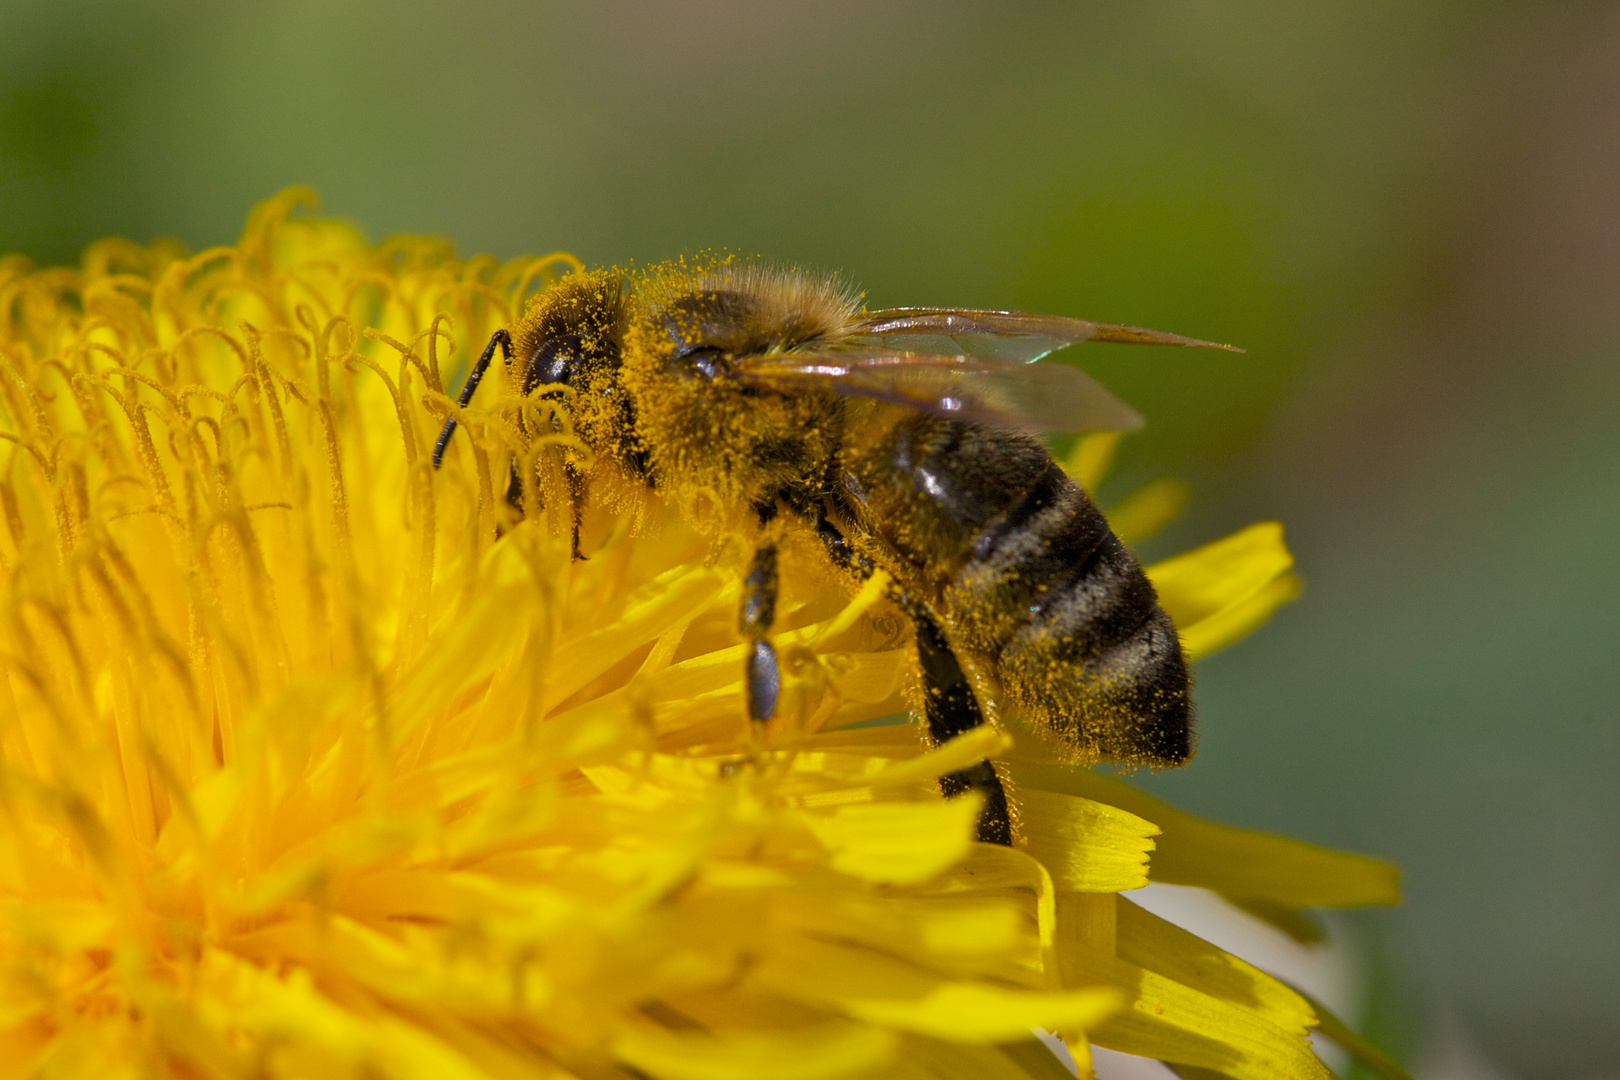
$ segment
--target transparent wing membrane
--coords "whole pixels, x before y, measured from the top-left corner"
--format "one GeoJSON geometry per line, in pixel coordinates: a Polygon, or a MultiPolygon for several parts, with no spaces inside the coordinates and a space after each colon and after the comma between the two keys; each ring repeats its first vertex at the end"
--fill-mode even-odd
{"type": "Polygon", "coordinates": [[[926,355],[843,348],[819,353],[777,353],[748,358],[737,373],[746,380],[782,388],[811,387],[893,403],[951,419],[1033,433],[1134,430],[1142,425],[1142,416],[1085,373],[1063,364],[1029,364],[958,355],[926,355]]]}
{"type": "Polygon", "coordinates": [[[874,345],[898,351],[940,355],[961,353],[969,356],[1012,363],[1030,363],[1066,346],[1087,340],[1120,343],[1212,348],[1240,352],[1236,347],[1143,328],[1032,313],[946,308],[897,308],[867,313],[854,339],[858,344],[874,345]]]}

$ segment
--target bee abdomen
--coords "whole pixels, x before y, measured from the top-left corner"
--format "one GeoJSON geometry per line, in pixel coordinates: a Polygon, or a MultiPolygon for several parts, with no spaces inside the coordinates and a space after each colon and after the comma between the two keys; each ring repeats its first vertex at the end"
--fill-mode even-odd
{"type": "Polygon", "coordinates": [[[1037,481],[981,528],[944,597],[953,629],[974,651],[993,658],[1007,698],[1088,756],[1137,763],[1169,765],[1184,762],[1192,754],[1189,674],[1174,629],[1138,562],[1114,535],[1089,497],[1050,461],[1037,481]]]}

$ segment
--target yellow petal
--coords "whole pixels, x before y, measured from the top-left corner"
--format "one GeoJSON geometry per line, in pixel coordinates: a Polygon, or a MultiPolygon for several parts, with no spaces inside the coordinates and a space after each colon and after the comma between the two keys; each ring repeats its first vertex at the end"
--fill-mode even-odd
{"type": "Polygon", "coordinates": [[[1249,964],[1145,910],[1125,898],[1119,896],[1117,918],[1117,954],[1121,959],[1155,972],[1218,999],[1257,1012],[1290,1033],[1302,1036],[1318,1021],[1315,1012],[1299,993],[1249,964]]]}
{"type": "Polygon", "coordinates": [[[1394,904],[1399,901],[1399,870],[1388,862],[1368,856],[1331,850],[1287,837],[1213,823],[1188,815],[1126,784],[1096,773],[1067,767],[1015,763],[1009,768],[1020,788],[1061,791],[1107,803],[1149,817],[1162,828],[1149,872],[1153,881],[1205,887],[1235,898],[1259,900],[1288,907],[1394,904]]]}
{"type": "Polygon", "coordinates": [[[938,986],[919,999],[907,1001],[854,997],[840,999],[840,1007],[850,1014],[875,1023],[951,1041],[972,1043],[1010,1041],[1036,1028],[1088,1031],[1120,1007],[1121,995],[1110,989],[1044,993],[1010,990],[974,983],[951,983],[938,986]]]}
{"type": "Polygon", "coordinates": [[[1095,1080],[1095,1075],[1090,1040],[1083,1035],[1065,1034],[1061,1038],[1075,1064],[1078,1080],[1095,1080]]]}
{"type": "Polygon", "coordinates": [[[1298,597],[1303,589],[1303,579],[1292,573],[1285,573],[1269,582],[1256,592],[1179,631],[1184,649],[1190,659],[1200,659],[1237,642],[1264,624],[1276,609],[1298,597]]]}
{"type": "Polygon", "coordinates": [[[1044,1044],[1034,1039],[990,1045],[974,1046],[914,1038],[906,1040],[901,1053],[907,1064],[914,1063],[926,1070],[924,1075],[943,1080],[1074,1080],[1074,1076],[1044,1044]]]}
{"type": "Polygon", "coordinates": [[[1235,1080],[1332,1080],[1332,1076],[1314,1055],[1304,1037],[1286,1031],[1259,1014],[1202,993],[1173,980],[1118,959],[1088,972],[1125,991],[1129,1005],[1087,1032],[1093,1044],[1124,1053],[1215,1070],[1235,1080]]]}
{"type": "Polygon", "coordinates": [[[1139,888],[1148,883],[1149,852],[1153,851],[1159,827],[1144,818],[1103,802],[1021,785],[1016,789],[1021,811],[1021,825],[1027,841],[1025,850],[1047,867],[1057,888],[1088,892],[1111,892],[1139,888]]]}
{"type": "Polygon", "coordinates": [[[1120,503],[1110,508],[1106,513],[1110,527],[1121,541],[1127,544],[1134,544],[1150,538],[1183,511],[1190,500],[1191,487],[1182,480],[1171,478],[1163,478],[1147,484],[1133,492],[1120,503]]]}
{"type": "MultiPolygon", "coordinates": [[[[1239,1080],[1329,1080],[1300,1033],[1288,1031],[1255,1009],[1202,991],[1115,956],[1114,945],[1135,933],[1118,916],[1132,906],[1116,895],[1067,893],[1059,895],[1057,932],[1064,985],[1108,984],[1125,993],[1126,1007],[1086,1033],[1094,1045],[1161,1060],[1217,1070],[1239,1080]]],[[[1216,987],[1241,991],[1237,986],[1224,983],[1217,976],[1216,987]]]]}
{"type": "Polygon", "coordinates": [[[667,1030],[647,1024],[627,1025],[615,1040],[615,1055],[622,1061],[660,1080],[757,1080],[763,1076],[779,1080],[830,1080],[867,1074],[893,1057],[898,1041],[890,1031],[852,1024],[830,1023],[816,1028],[781,1031],[727,1031],[719,1035],[705,1032],[667,1030]]]}
{"type": "Polygon", "coordinates": [[[1159,596],[1160,604],[1173,619],[1190,653],[1200,657],[1234,642],[1263,623],[1276,608],[1299,593],[1299,584],[1290,573],[1294,561],[1284,542],[1282,528],[1277,522],[1259,522],[1223,539],[1145,568],[1159,596]]]}
{"type": "MultiPolygon", "coordinates": [[[[923,754],[896,762],[875,757],[829,752],[800,752],[793,757],[789,782],[783,785],[782,792],[806,807],[822,807],[871,801],[877,791],[909,788],[915,791],[937,792],[936,778],[988,758],[997,757],[1012,746],[1011,737],[988,723],[972,729],[923,754]]],[[[915,737],[909,737],[909,728],[900,728],[908,732],[907,749],[915,751],[915,737]]]]}
{"type": "Polygon", "coordinates": [[[828,815],[805,816],[810,827],[828,850],[833,869],[872,882],[899,884],[926,881],[961,860],[970,847],[979,807],[977,799],[966,796],[950,800],[937,799],[907,803],[866,804],[840,807],[828,815]]]}
{"type": "Polygon", "coordinates": [[[694,614],[703,611],[720,596],[727,582],[719,573],[702,568],[685,568],[656,580],[638,592],[610,625],[562,642],[554,655],[555,670],[548,681],[548,701],[554,705],[591,681],[635,649],[656,638],[671,626],[692,618],[694,614]]]}
{"type": "Polygon", "coordinates": [[[922,919],[920,925],[926,952],[942,957],[959,956],[973,956],[1011,946],[1015,943],[1019,922],[1015,908],[999,906],[982,906],[954,911],[936,911],[922,919]]]}
{"type": "Polygon", "coordinates": [[[850,1016],[913,1033],[960,1043],[1007,1042],[1027,1038],[1032,1028],[1086,1031],[1120,1006],[1120,996],[1106,988],[1045,992],[950,980],[877,951],[808,939],[783,943],[759,963],[752,977],[778,992],[809,1001],[825,1003],[850,1016]]]}
{"type": "MultiPolygon", "coordinates": [[[[489,1075],[425,1028],[387,1015],[368,1017],[341,1007],[319,991],[304,973],[296,971],[284,979],[213,951],[202,969],[201,988],[206,990],[204,1018],[221,1032],[247,1029],[265,1033],[264,1051],[274,1065],[269,1071],[311,1076],[375,1075],[423,1080],[442,1076],[448,1080],[478,1080],[489,1075]]],[[[530,1057],[528,1064],[542,1076],[558,1076],[541,1061],[530,1057]]]]}
{"type": "Polygon", "coordinates": [[[899,763],[889,764],[871,778],[870,785],[876,787],[891,787],[931,780],[944,774],[964,768],[984,759],[997,757],[1011,747],[1012,741],[1008,735],[988,723],[970,730],[919,756],[899,763]]]}
{"type": "Polygon", "coordinates": [[[1070,452],[1060,464],[1065,472],[1089,493],[1093,491],[1106,475],[1112,463],[1115,452],[1123,433],[1117,432],[1104,432],[1085,435],[1076,441],[1070,452]]]}

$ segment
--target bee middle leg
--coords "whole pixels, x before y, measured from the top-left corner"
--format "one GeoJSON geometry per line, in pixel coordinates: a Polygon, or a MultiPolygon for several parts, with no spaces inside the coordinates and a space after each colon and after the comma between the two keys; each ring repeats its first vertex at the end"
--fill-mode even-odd
{"type": "MultiPolygon", "coordinates": [[[[986,722],[972,686],[937,621],[925,605],[896,584],[893,597],[915,626],[918,661],[923,681],[924,711],[929,740],[937,746],[986,722]]],[[[983,800],[974,836],[982,842],[1011,846],[1013,842],[1010,806],[1005,788],[993,765],[987,760],[940,777],[940,791],[947,799],[974,790],[983,800]]],[[[817,523],[817,533],[833,562],[863,579],[869,578],[876,568],[850,544],[831,521],[823,515],[817,523]]]]}
{"type": "Polygon", "coordinates": [[[770,720],[775,712],[780,691],[781,677],[776,652],[768,637],[774,619],[778,588],[777,549],[773,543],[763,543],[756,549],[749,572],[745,579],[739,619],[739,632],[750,641],[745,666],[745,681],[750,719],[760,723],[770,720]]]}

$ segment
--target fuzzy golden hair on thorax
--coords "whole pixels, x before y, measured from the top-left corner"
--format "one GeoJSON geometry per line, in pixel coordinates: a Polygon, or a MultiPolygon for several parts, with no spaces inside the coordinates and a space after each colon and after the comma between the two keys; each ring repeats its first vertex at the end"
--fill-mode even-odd
{"type": "Polygon", "coordinates": [[[846,402],[826,390],[799,388],[791,392],[749,386],[738,366],[749,356],[836,344],[848,337],[859,309],[859,296],[834,278],[756,264],[678,262],[655,268],[634,282],[633,313],[626,333],[620,384],[635,408],[635,438],[644,450],[650,481],[689,517],[717,523],[714,528],[753,528],[745,522],[784,492],[817,492],[837,455],[846,402]]]}
{"type": "Polygon", "coordinates": [[[725,343],[739,349],[771,351],[835,344],[853,333],[862,305],[862,292],[836,274],[814,272],[786,266],[745,262],[722,262],[695,270],[681,263],[655,270],[640,288],[647,312],[654,314],[700,298],[733,298],[748,334],[741,340],[725,343]]]}

